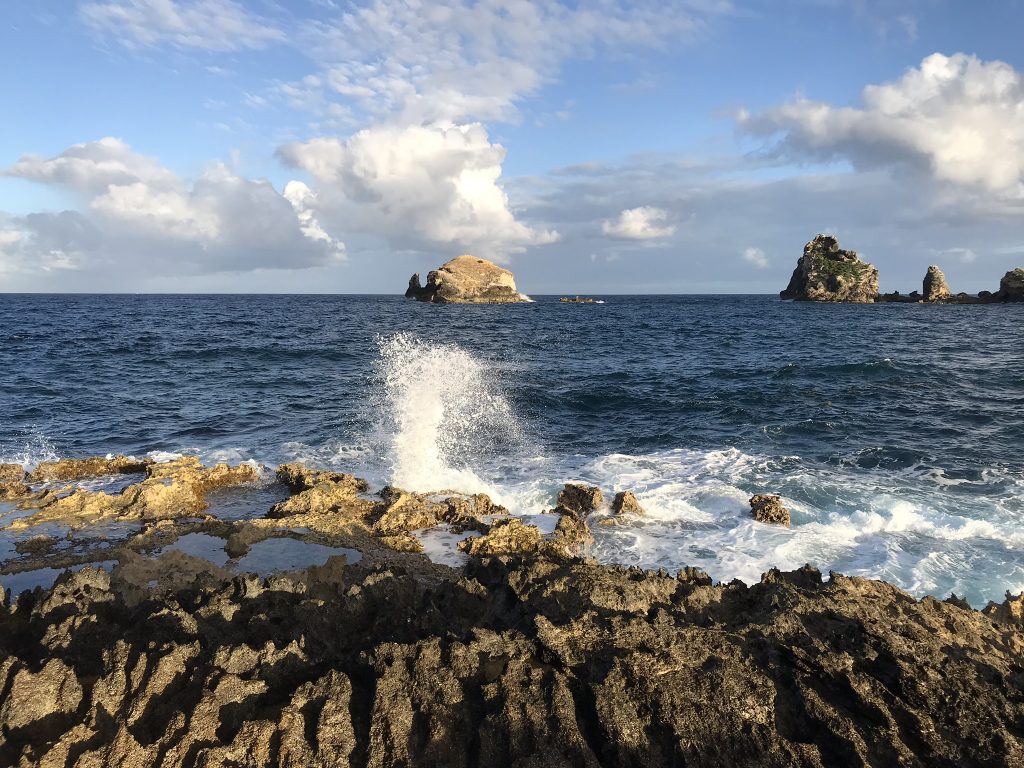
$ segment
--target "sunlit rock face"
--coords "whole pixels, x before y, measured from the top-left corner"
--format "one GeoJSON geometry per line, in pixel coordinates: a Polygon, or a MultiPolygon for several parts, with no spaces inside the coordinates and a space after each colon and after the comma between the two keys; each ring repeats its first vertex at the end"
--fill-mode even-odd
{"type": "Polygon", "coordinates": [[[806,245],[788,286],[780,295],[783,299],[826,302],[871,303],[877,300],[879,292],[878,270],[872,265],[861,261],[855,251],[841,249],[835,237],[819,234],[806,245]]]}
{"type": "Polygon", "coordinates": [[[513,274],[489,261],[469,255],[460,255],[428,274],[426,285],[421,287],[418,273],[411,277],[405,296],[421,301],[435,303],[515,303],[527,300],[517,290],[513,274]]]}

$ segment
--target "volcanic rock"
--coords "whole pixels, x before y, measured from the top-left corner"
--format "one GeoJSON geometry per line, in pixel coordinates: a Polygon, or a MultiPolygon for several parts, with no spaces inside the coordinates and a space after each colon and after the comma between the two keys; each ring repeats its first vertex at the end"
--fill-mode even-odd
{"type": "Polygon", "coordinates": [[[806,245],[788,286],[779,296],[784,299],[827,302],[871,303],[876,301],[879,293],[878,270],[872,265],[861,261],[855,251],[841,249],[836,237],[819,234],[806,245]]]}
{"type": "Polygon", "coordinates": [[[477,304],[500,303],[518,303],[526,300],[517,290],[512,273],[487,260],[468,255],[463,255],[455,258],[428,274],[426,286],[421,287],[418,273],[411,277],[405,296],[419,301],[435,303],[466,303],[477,304]]]}
{"type": "Polygon", "coordinates": [[[944,301],[952,298],[952,293],[945,278],[944,274],[938,266],[932,265],[928,267],[923,283],[923,299],[927,302],[933,302],[944,301]]]}
{"type": "Polygon", "coordinates": [[[644,514],[644,510],[637,498],[631,491],[620,491],[615,496],[612,503],[612,511],[618,515],[630,515],[641,516],[644,514]]]}
{"type": "Polygon", "coordinates": [[[755,495],[749,501],[751,507],[752,515],[758,522],[781,525],[789,527],[791,523],[789,510],[782,505],[781,498],[776,495],[755,495]]]}
{"type": "Polygon", "coordinates": [[[603,494],[599,487],[579,484],[569,483],[560,492],[557,500],[558,506],[579,514],[584,515],[596,510],[604,503],[603,494]]]}

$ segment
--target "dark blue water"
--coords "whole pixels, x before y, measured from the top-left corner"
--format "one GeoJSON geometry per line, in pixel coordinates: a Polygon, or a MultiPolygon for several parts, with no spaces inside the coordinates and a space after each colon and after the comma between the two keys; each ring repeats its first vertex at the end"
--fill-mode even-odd
{"type": "Polygon", "coordinates": [[[273,463],[296,458],[357,469],[379,483],[394,478],[397,451],[407,470],[423,450],[454,471],[464,471],[516,508],[542,505],[561,481],[576,478],[638,490],[650,513],[648,520],[600,534],[596,552],[601,558],[648,565],[701,565],[718,577],[753,579],[768,566],[811,563],[890,579],[918,593],[965,592],[975,601],[1024,588],[1024,305],[953,306],[796,304],[762,296],[610,297],[601,305],[565,305],[552,298],[511,306],[435,306],[376,296],[0,296],[0,459],[34,461],[51,452],[63,456],[112,453],[193,452],[209,459],[273,463]],[[750,492],[781,492],[795,513],[793,530],[767,529],[748,520],[745,501],[750,492]],[[425,446],[419,415],[437,407],[466,411],[431,423],[458,438],[425,446]],[[381,339],[409,333],[401,353],[430,360],[408,371],[381,357],[381,339]],[[516,429],[505,433],[495,423],[513,419],[516,429]]]}

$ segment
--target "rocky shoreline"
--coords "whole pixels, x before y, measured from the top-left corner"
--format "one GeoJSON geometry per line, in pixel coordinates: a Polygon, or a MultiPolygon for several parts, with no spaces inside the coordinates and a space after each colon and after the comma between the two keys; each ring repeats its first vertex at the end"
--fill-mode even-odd
{"type": "MultiPolygon", "coordinates": [[[[550,534],[509,516],[484,495],[418,495],[390,487],[371,495],[362,481],[344,473],[285,464],[275,472],[277,496],[251,496],[265,472],[251,465],[203,467],[190,458],[163,464],[117,457],[42,465],[27,476],[12,464],[0,468],[0,499],[21,509],[0,518],[19,538],[18,556],[2,564],[0,577],[33,568],[113,562],[111,571],[89,567],[59,577],[54,586],[0,599],[0,765],[264,766],[519,765],[660,766],[1021,765],[1024,751],[1024,597],[976,610],[957,598],[918,600],[883,582],[804,570],[767,572],[758,584],[714,584],[706,574],[686,567],[677,575],[600,565],[584,557],[589,527],[644,512],[628,491],[618,495],[607,512],[600,489],[569,485],[550,512],[558,520],[550,534]],[[234,558],[266,541],[288,538],[347,550],[321,564],[256,578],[167,547],[192,533],[215,537],[234,558]],[[416,530],[440,524],[464,537],[465,566],[436,565],[417,550],[416,530]],[[246,518],[223,514],[222,494],[241,494],[254,507],[246,518]],[[96,490],[83,482],[124,476],[116,490],[96,490]],[[67,533],[30,535],[58,525],[67,533]]],[[[753,512],[783,523],[777,497],[752,498],[753,512]]]]}

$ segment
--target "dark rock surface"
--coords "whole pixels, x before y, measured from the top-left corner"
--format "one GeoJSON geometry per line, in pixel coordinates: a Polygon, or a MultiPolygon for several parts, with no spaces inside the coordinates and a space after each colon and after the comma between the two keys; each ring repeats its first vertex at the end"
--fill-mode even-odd
{"type": "Polygon", "coordinates": [[[1018,268],[1006,273],[1000,281],[1000,288],[998,292],[992,296],[993,300],[1005,302],[1024,302],[1024,269],[1018,268]]]}
{"type": "Polygon", "coordinates": [[[871,303],[877,300],[879,293],[878,269],[860,260],[856,252],[841,249],[836,237],[819,234],[806,245],[788,286],[780,295],[783,299],[825,302],[871,303]]]}
{"type": "Polygon", "coordinates": [[[516,303],[527,301],[517,290],[512,273],[487,260],[468,255],[463,255],[450,260],[439,268],[428,273],[426,285],[421,287],[418,272],[411,277],[405,294],[406,298],[433,303],[516,303]]]}
{"type": "Polygon", "coordinates": [[[394,566],[364,570],[337,562],[264,581],[246,575],[129,604],[121,595],[120,577],[89,569],[61,578],[52,590],[25,594],[14,604],[0,608],[0,765],[85,766],[637,766],[1018,766],[1024,763],[1024,631],[1017,613],[1001,605],[986,615],[953,601],[916,600],[886,583],[833,575],[824,583],[815,569],[766,573],[759,585],[715,585],[700,571],[686,570],[678,576],[601,566],[580,560],[539,558],[473,559],[463,573],[394,566]]]}
{"type": "Polygon", "coordinates": [[[633,492],[629,491],[621,491],[615,495],[612,504],[612,511],[616,514],[640,516],[644,515],[644,511],[642,506],[633,492]]]}
{"type": "Polygon", "coordinates": [[[559,494],[557,501],[559,507],[583,515],[589,514],[603,505],[604,497],[601,489],[595,486],[588,486],[580,484],[568,483],[559,494]]]}

